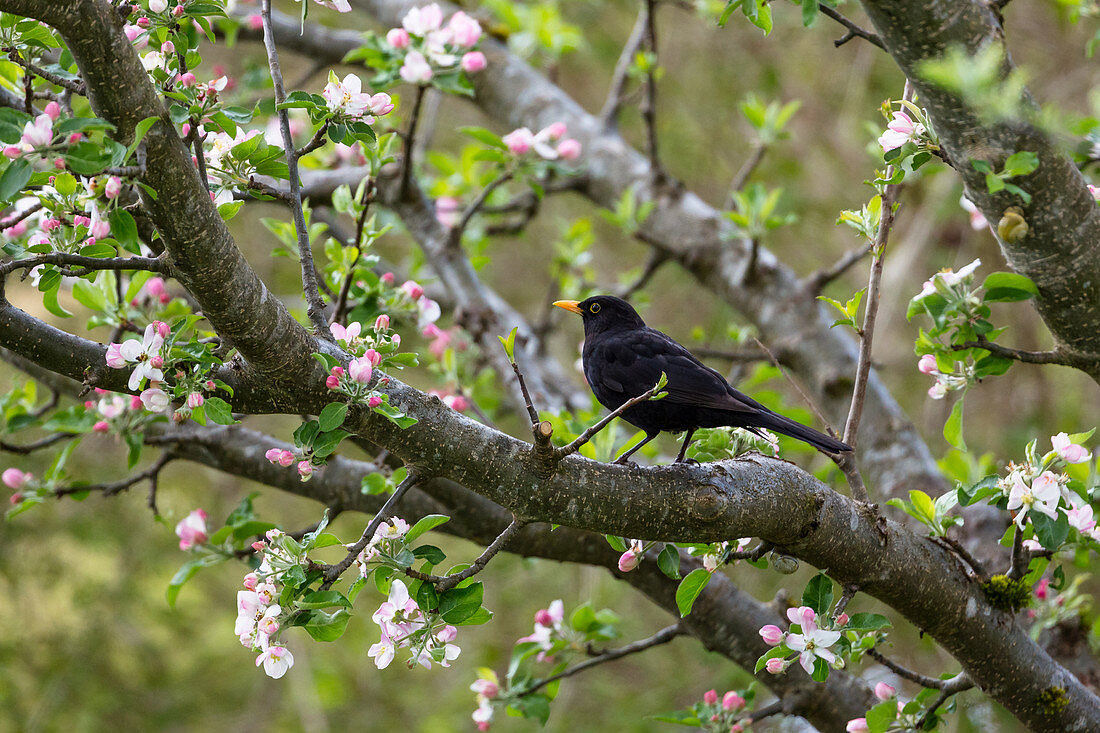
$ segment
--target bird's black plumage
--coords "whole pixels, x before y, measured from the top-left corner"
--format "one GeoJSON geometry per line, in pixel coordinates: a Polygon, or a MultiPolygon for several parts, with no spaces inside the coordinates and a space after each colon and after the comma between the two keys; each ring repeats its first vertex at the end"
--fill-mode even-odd
{"type": "Polygon", "coordinates": [[[629,303],[615,296],[593,296],[581,302],[559,301],[554,304],[582,315],[585,333],[583,364],[585,376],[598,401],[612,411],[656,385],[662,372],[667,376],[667,396],[659,400],[641,402],[624,411],[622,418],[646,432],[646,439],[618,460],[623,463],[636,449],[662,432],[688,432],[677,461],[682,461],[695,429],[727,426],[751,429],[764,428],[801,440],[829,453],[852,450],[846,444],[774,412],[730,386],[719,372],[704,365],[684,347],[662,332],[648,327],[629,303]]]}

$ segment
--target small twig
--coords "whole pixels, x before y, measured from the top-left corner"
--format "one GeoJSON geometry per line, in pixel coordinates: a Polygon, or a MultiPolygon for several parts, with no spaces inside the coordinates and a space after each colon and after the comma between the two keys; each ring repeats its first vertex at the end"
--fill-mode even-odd
{"type": "Polygon", "coordinates": [[[69,495],[86,492],[101,492],[104,497],[112,496],[130,488],[144,480],[153,480],[168,463],[176,458],[171,450],[166,450],[148,469],[122,481],[110,483],[63,487],[53,490],[52,495],[58,498],[69,495]]]}
{"type": "Polygon", "coordinates": [[[727,562],[735,560],[742,560],[757,561],[761,558],[768,552],[775,548],[775,544],[767,541],[761,541],[756,547],[750,550],[742,551],[732,551],[727,556],[727,562]]]}
{"type": "Polygon", "coordinates": [[[873,244],[868,243],[859,247],[850,250],[838,259],[836,263],[821,269],[804,278],[802,287],[806,293],[815,296],[821,293],[824,287],[842,275],[873,251],[873,244]]]}
{"type": "Polygon", "coordinates": [[[136,257],[116,258],[98,258],[58,252],[51,252],[23,259],[0,264],[0,281],[15,270],[22,269],[29,270],[38,265],[49,264],[57,266],[64,276],[81,276],[97,270],[139,270],[164,273],[168,270],[167,262],[159,258],[136,257]],[[84,268],[81,270],[72,270],[73,267],[84,268]]]}
{"type": "Polygon", "coordinates": [[[646,147],[654,183],[660,185],[664,180],[665,174],[659,160],[656,115],[656,84],[655,69],[658,51],[656,29],[656,0],[642,0],[646,10],[646,45],[653,58],[652,63],[646,63],[645,95],[640,107],[646,131],[646,147]]]}
{"type": "Polygon", "coordinates": [[[202,139],[198,132],[198,122],[192,118],[189,123],[191,126],[184,141],[192,146],[193,152],[200,177],[205,188],[209,193],[210,187],[209,177],[202,144],[202,139]]]}
{"type": "Polygon", "coordinates": [[[615,125],[624,100],[624,91],[635,56],[643,41],[647,28],[647,11],[645,7],[640,10],[630,35],[624,45],[614,70],[607,97],[599,116],[600,121],[605,128],[610,128],[615,125]]]}
{"type": "Polygon", "coordinates": [[[458,247],[461,243],[462,236],[474,215],[479,211],[493,191],[513,178],[514,171],[506,170],[488,184],[479,194],[477,198],[467,207],[458,223],[448,231],[447,247],[458,247]]]}
{"type": "Polygon", "coordinates": [[[823,3],[819,3],[818,8],[821,13],[841,24],[847,29],[847,33],[840,39],[834,42],[835,47],[839,47],[855,37],[863,38],[869,42],[883,50],[886,50],[885,44],[878,35],[862,29],[837,11],[823,3]]]}
{"type": "Polygon", "coordinates": [[[965,673],[961,671],[958,675],[946,681],[940,693],[932,704],[921,717],[914,728],[919,731],[925,729],[925,725],[939,707],[945,703],[949,697],[974,687],[973,683],[965,673]]]}
{"type": "Polygon", "coordinates": [[[63,440],[74,438],[76,434],[57,433],[34,442],[22,445],[9,443],[4,441],[0,441],[0,451],[22,455],[26,455],[38,450],[49,447],[63,440]]]}
{"type": "Polygon", "coordinates": [[[318,280],[302,206],[298,163],[290,127],[288,111],[278,107],[287,100],[276,47],[271,18],[271,0],[262,0],[261,13],[264,30],[264,42],[267,53],[271,78],[273,82],[275,99],[285,156],[289,171],[290,202],[297,236],[304,294],[307,304],[307,312],[316,333],[326,333],[328,325],[324,315],[324,304],[317,284],[318,280]]]}
{"type": "Polygon", "coordinates": [[[103,173],[126,178],[140,178],[145,175],[146,170],[144,165],[133,165],[129,166],[118,166],[108,167],[103,170],[103,173]]]}
{"type": "Polygon", "coordinates": [[[20,212],[19,215],[9,220],[3,221],[0,230],[4,230],[12,227],[38,212],[43,208],[43,204],[39,202],[20,212]]]}
{"type": "Polygon", "coordinates": [[[12,48],[5,48],[11,61],[34,74],[57,86],[61,87],[71,93],[86,96],[86,88],[83,82],[66,79],[44,69],[22,58],[18,51],[12,48]]]}
{"type": "Polygon", "coordinates": [[[634,406],[650,399],[664,388],[656,385],[640,395],[625,402],[601,420],[587,429],[579,436],[566,446],[554,450],[553,456],[556,461],[562,459],[575,452],[610,423],[624,412],[634,406]]]}
{"type": "Polygon", "coordinates": [[[410,117],[408,128],[403,136],[404,144],[404,158],[402,162],[401,179],[399,191],[401,196],[409,196],[414,153],[413,153],[416,129],[418,124],[426,87],[421,85],[417,87],[417,91],[410,117]]]}
{"type": "Polygon", "coordinates": [[[329,121],[326,120],[316,132],[310,141],[303,147],[294,151],[293,155],[297,159],[301,158],[324,145],[329,125],[329,121]]]}
{"type": "MultiPolygon", "coordinates": [[[[340,575],[350,567],[358,555],[367,545],[372,540],[377,529],[403,497],[405,493],[420,481],[420,477],[417,471],[410,467],[407,476],[397,487],[392,494],[365,529],[360,539],[348,549],[346,557],[337,564],[326,566],[324,573],[324,582],[320,588],[327,591],[340,575]]],[[[265,4],[270,0],[264,0],[265,4]]]]}
{"type": "Polygon", "coordinates": [[[618,293],[618,297],[624,299],[628,299],[636,292],[646,285],[656,273],[660,267],[671,259],[667,253],[654,249],[651,252],[648,260],[642,272],[636,280],[618,293]]]}
{"type": "Polygon", "coordinates": [[[754,711],[749,716],[754,723],[765,718],[784,712],[784,705],[782,700],[777,700],[754,711]]]}
{"type": "Polygon", "coordinates": [[[337,323],[342,320],[346,307],[351,285],[354,278],[355,267],[362,256],[362,239],[370,203],[373,199],[376,191],[374,180],[369,178],[365,182],[360,202],[362,209],[356,221],[356,232],[352,241],[347,244],[355,247],[359,250],[355,260],[350,266],[347,274],[343,282],[333,311],[332,322],[337,323]]]}
{"type": "Polygon", "coordinates": [[[1023,533],[1018,526],[1014,536],[1013,545],[1011,555],[1011,564],[1006,576],[1013,580],[1020,580],[1027,571],[1027,567],[1030,561],[1030,553],[1025,551],[1023,545],[1023,533]]]}
{"type": "Polygon", "coordinates": [[[875,648],[871,648],[867,653],[872,658],[898,675],[923,687],[943,690],[949,680],[942,680],[930,677],[908,669],[886,657],[875,648]]]}
{"type": "Polygon", "coordinates": [[[983,581],[988,578],[983,564],[968,551],[962,543],[955,539],[947,536],[942,536],[937,538],[945,544],[964,561],[979,578],[983,581]]]}
{"type": "Polygon", "coordinates": [[[976,341],[970,341],[952,345],[953,350],[958,351],[973,348],[982,349],[994,355],[1026,363],[1071,365],[1070,360],[1056,350],[1052,351],[1028,351],[1003,346],[987,340],[985,336],[979,335],[976,341]]]}
{"type": "Polygon", "coordinates": [[[733,209],[735,202],[734,194],[742,190],[747,182],[752,173],[760,164],[768,148],[767,144],[758,140],[755,143],[748,157],[737,172],[731,182],[730,187],[730,194],[726,204],[726,209],[733,209]]]}
{"type": "MultiPolygon", "coordinates": [[[[257,179],[254,176],[250,176],[247,183],[247,189],[275,199],[293,208],[293,199],[290,194],[282,190],[257,179]]],[[[241,197],[246,199],[248,197],[241,197]]]]}
{"type": "Polygon", "coordinates": [[[840,598],[834,607],[832,617],[834,620],[844,613],[847,606],[859,589],[858,585],[853,584],[843,585],[843,591],[840,598]]]}
{"type": "Polygon", "coordinates": [[[559,673],[539,681],[520,694],[520,696],[528,695],[555,681],[571,676],[590,668],[667,643],[679,636],[688,633],[679,623],[661,630],[652,636],[616,649],[609,650],[599,655],[583,661],[566,669],[559,673]]]}
{"type": "Polygon", "coordinates": [[[443,593],[455,587],[463,581],[481,572],[495,555],[499,553],[512,537],[529,522],[513,516],[512,522],[506,527],[468,568],[456,574],[444,576],[438,576],[421,574],[420,579],[434,584],[437,593],[443,593]]]}
{"type": "Polygon", "coordinates": [[[754,336],[753,340],[762,351],[767,354],[768,358],[771,362],[781,373],[788,382],[795,389],[817,418],[827,429],[831,435],[835,435],[835,431],[816,403],[788,373],[780,363],[778,359],[768,347],[761,341],[754,336]]]}

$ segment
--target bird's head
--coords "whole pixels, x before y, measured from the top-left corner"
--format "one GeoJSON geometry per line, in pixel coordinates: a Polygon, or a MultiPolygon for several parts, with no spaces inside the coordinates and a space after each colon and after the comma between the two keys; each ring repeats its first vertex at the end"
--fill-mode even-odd
{"type": "Polygon", "coordinates": [[[580,302],[564,300],[556,301],[554,305],[581,315],[583,321],[586,337],[608,330],[645,328],[645,323],[630,304],[619,298],[607,295],[597,295],[580,302]]]}

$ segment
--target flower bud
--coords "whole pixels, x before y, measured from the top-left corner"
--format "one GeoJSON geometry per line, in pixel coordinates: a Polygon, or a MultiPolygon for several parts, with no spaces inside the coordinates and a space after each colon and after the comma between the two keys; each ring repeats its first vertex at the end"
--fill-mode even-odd
{"type": "Polygon", "coordinates": [[[545,627],[551,627],[553,624],[553,619],[550,613],[547,609],[540,609],[535,615],[535,623],[545,627]]]}
{"type": "Polygon", "coordinates": [[[580,157],[582,149],[582,145],[577,139],[569,138],[560,142],[557,147],[557,151],[560,157],[564,160],[575,160],[580,157]]]}
{"type": "Polygon", "coordinates": [[[245,575],[243,579],[243,584],[245,588],[251,591],[254,591],[258,584],[258,577],[256,573],[252,572],[245,575]]]}
{"type": "Polygon", "coordinates": [[[374,331],[383,331],[388,329],[390,325],[390,316],[386,314],[381,314],[376,319],[374,326],[374,331]]]}
{"type": "Polygon", "coordinates": [[[410,44],[410,37],[408,32],[402,28],[393,28],[386,33],[386,42],[395,49],[402,49],[407,48],[410,44]]]}
{"type": "Polygon", "coordinates": [[[869,727],[866,718],[861,717],[848,721],[846,728],[847,733],[869,733],[869,727]]]}
{"type": "Polygon", "coordinates": [[[490,680],[483,679],[479,679],[470,685],[470,689],[477,694],[489,699],[495,698],[499,693],[499,688],[498,684],[490,680]]]}
{"type": "Polygon", "coordinates": [[[105,433],[109,431],[109,424],[105,421],[100,420],[96,422],[93,426],[93,431],[100,433],[105,433]]]}
{"type": "Polygon", "coordinates": [[[334,375],[331,375],[326,378],[325,383],[326,387],[330,390],[338,390],[340,386],[340,381],[338,377],[334,375]]]}
{"type": "Polygon", "coordinates": [[[774,658],[767,660],[765,667],[768,672],[772,674],[780,674],[785,670],[786,666],[785,660],[778,658],[774,658]]]}
{"type": "Polygon", "coordinates": [[[711,689],[704,693],[703,700],[705,704],[712,705],[718,703],[718,697],[717,693],[715,689],[711,689]]]}
{"type": "Polygon", "coordinates": [[[278,460],[279,465],[283,467],[288,467],[294,463],[296,458],[293,452],[283,449],[278,460]]]}
{"type": "Polygon", "coordinates": [[[762,627],[759,632],[764,642],[771,646],[776,646],[783,642],[786,635],[778,626],[769,624],[762,627]]]}
{"type": "Polygon", "coordinates": [[[5,486],[12,489],[19,489],[34,478],[31,473],[25,472],[13,467],[5,470],[0,477],[5,486]]]}
{"type": "Polygon", "coordinates": [[[409,280],[402,284],[401,288],[410,299],[415,301],[422,297],[424,293],[423,287],[414,281],[409,280]]]}
{"type": "Polygon", "coordinates": [[[479,51],[473,51],[463,55],[461,59],[461,68],[468,73],[476,73],[486,68],[487,64],[487,60],[484,54],[479,51]]]}
{"type": "Polygon", "coordinates": [[[640,562],[640,556],[629,550],[621,555],[618,561],[618,568],[622,573],[630,572],[636,568],[640,562]]]}
{"type": "Polygon", "coordinates": [[[376,395],[372,395],[368,400],[368,406],[372,409],[376,408],[382,404],[382,398],[376,395]]]}
{"type": "Polygon", "coordinates": [[[879,682],[874,689],[875,696],[880,700],[884,701],[894,697],[896,694],[896,688],[884,682],[879,682]]]}
{"type": "Polygon", "coordinates": [[[739,710],[745,706],[746,700],[735,691],[730,691],[726,692],[722,699],[722,706],[725,711],[734,711],[739,710]]]}
{"type": "Polygon", "coordinates": [[[297,468],[299,474],[300,474],[302,481],[308,481],[312,476],[314,469],[309,460],[303,460],[298,463],[297,468]]]}
{"type": "Polygon", "coordinates": [[[199,392],[192,392],[187,395],[186,404],[188,408],[195,409],[203,405],[205,401],[204,396],[199,392]]]}

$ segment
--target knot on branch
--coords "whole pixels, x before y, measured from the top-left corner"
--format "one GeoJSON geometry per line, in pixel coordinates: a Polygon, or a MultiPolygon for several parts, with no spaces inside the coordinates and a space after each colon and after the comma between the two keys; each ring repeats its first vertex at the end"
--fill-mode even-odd
{"type": "Polygon", "coordinates": [[[687,508],[691,516],[701,521],[712,522],[721,516],[725,511],[728,505],[728,497],[712,484],[706,482],[696,490],[687,508]]]}

